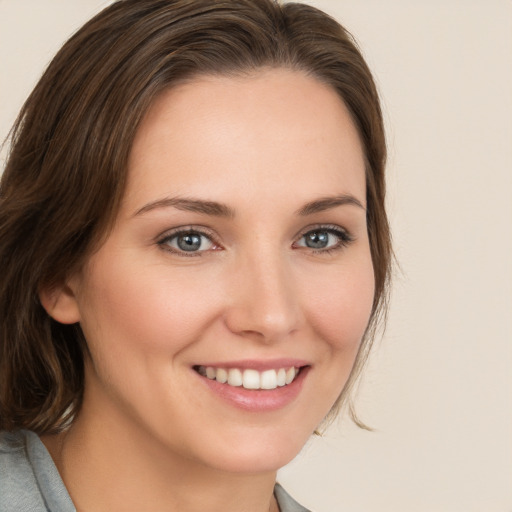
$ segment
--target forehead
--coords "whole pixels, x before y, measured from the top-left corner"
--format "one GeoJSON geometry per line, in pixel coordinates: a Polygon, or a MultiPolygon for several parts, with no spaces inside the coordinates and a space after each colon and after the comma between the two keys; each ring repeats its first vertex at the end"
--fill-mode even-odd
{"type": "Polygon", "coordinates": [[[216,76],[200,77],[165,91],[153,103],[142,122],[135,138],[129,161],[127,200],[150,200],[155,193],[178,195],[205,195],[204,184],[208,183],[208,193],[227,195],[238,189],[257,194],[261,189],[266,194],[282,194],[284,185],[289,192],[299,195],[313,194],[318,187],[318,194],[351,192],[365,201],[364,158],[359,136],[346,107],[336,91],[305,73],[284,69],[269,69],[238,77],[216,76]]]}

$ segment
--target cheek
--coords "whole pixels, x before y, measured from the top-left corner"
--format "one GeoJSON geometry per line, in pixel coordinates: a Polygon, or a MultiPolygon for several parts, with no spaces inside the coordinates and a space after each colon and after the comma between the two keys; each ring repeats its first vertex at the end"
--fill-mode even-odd
{"type": "Polygon", "coordinates": [[[332,408],[345,386],[355,363],[359,348],[370,318],[374,295],[374,276],[371,261],[363,256],[355,265],[347,265],[319,275],[316,281],[315,292],[310,294],[310,306],[307,312],[309,324],[314,331],[315,339],[323,342],[317,344],[322,362],[321,374],[315,383],[315,395],[323,399],[317,399],[310,410],[317,412],[313,415],[317,420],[317,425],[332,408]]]}
{"type": "Polygon", "coordinates": [[[191,276],[186,272],[170,272],[165,267],[154,265],[130,274],[124,271],[131,266],[118,260],[118,265],[102,265],[91,266],[84,289],[89,293],[84,293],[79,302],[82,316],[82,328],[91,348],[96,345],[99,350],[110,350],[124,353],[120,357],[126,357],[127,352],[140,352],[147,356],[159,353],[176,353],[198,339],[201,331],[215,315],[215,307],[214,286],[204,286],[204,280],[198,275],[191,276]]]}
{"type": "Polygon", "coordinates": [[[369,321],[374,297],[374,276],[371,260],[363,257],[356,265],[347,265],[316,276],[314,289],[310,294],[308,313],[309,322],[315,330],[326,342],[331,351],[340,351],[346,354],[351,352],[354,358],[369,321]]]}

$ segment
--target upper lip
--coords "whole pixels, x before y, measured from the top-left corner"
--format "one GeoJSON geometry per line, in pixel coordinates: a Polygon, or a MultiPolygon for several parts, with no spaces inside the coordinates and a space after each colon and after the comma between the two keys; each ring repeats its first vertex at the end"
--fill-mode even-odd
{"type": "Polygon", "coordinates": [[[201,363],[193,366],[198,366],[229,369],[234,368],[243,370],[248,369],[252,369],[262,371],[273,369],[288,368],[294,367],[298,368],[312,365],[308,361],[294,358],[281,358],[277,359],[266,360],[256,359],[233,360],[227,361],[220,361],[201,363]]]}

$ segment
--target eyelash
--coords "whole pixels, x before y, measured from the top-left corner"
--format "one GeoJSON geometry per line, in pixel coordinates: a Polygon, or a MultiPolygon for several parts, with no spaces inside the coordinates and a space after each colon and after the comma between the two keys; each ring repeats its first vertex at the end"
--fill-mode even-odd
{"type": "MultiPolygon", "coordinates": [[[[216,241],[214,233],[202,227],[189,226],[177,228],[173,231],[165,233],[156,243],[164,250],[185,257],[199,257],[213,250],[218,250],[223,247],[216,241]],[[191,251],[182,250],[169,246],[170,242],[184,235],[194,235],[207,238],[214,248],[205,250],[191,251]]],[[[309,227],[298,236],[297,241],[293,243],[294,249],[309,249],[311,253],[327,255],[346,247],[356,239],[346,230],[336,225],[318,225],[309,227]],[[327,233],[336,237],[339,240],[331,247],[315,249],[304,245],[297,246],[297,243],[305,238],[305,237],[315,233],[327,233]]]]}
{"type": "Polygon", "coordinates": [[[165,233],[157,242],[157,243],[162,249],[177,255],[185,257],[194,257],[203,256],[205,252],[209,252],[209,250],[193,251],[188,252],[186,251],[171,247],[169,244],[172,240],[177,239],[181,236],[190,235],[194,235],[207,238],[215,248],[212,250],[217,250],[221,248],[215,239],[214,233],[202,227],[188,226],[178,228],[170,232],[165,233]]]}
{"type": "Polygon", "coordinates": [[[311,226],[301,233],[297,240],[302,240],[308,235],[315,233],[327,233],[335,236],[339,240],[331,247],[318,249],[310,248],[306,246],[299,246],[309,250],[314,254],[318,254],[327,255],[345,248],[352,243],[355,239],[347,230],[336,225],[321,225],[311,226]]]}

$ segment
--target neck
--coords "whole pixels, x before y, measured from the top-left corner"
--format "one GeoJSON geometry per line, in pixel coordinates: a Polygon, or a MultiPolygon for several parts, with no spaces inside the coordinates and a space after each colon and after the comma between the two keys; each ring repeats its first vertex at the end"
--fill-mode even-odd
{"type": "Polygon", "coordinates": [[[276,473],[242,474],[223,471],[182,456],[170,450],[140,430],[137,425],[119,427],[112,416],[89,415],[84,408],[71,428],[65,433],[41,439],[52,456],[78,512],[123,510],[127,512],[145,510],[158,510],[164,512],[198,512],[206,510],[210,512],[238,512],[242,510],[249,512],[277,512],[278,508],[273,495],[276,473]]]}

